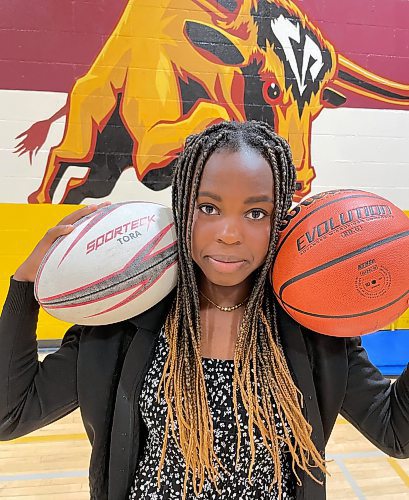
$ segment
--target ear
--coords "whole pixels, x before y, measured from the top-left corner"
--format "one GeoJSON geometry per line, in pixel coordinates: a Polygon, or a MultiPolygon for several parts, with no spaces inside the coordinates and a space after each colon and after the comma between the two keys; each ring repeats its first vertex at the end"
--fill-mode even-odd
{"type": "Polygon", "coordinates": [[[210,60],[219,64],[221,63],[230,66],[238,65],[243,63],[245,59],[234,41],[239,42],[238,38],[231,37],[226,33],[213,26],[202,23],[191,21],[185,21],[184,31],[187,38],[196,49],[205,57],[210,60]]]}
{"type": "Polygon", "coordinates": [[[342,105],[347,101],[346,97],[342,94],[334,90],[329,88],[325,88],[323,92],[323,100],[327,102],[329,104],[335,107],[338,107],[342,105]]]}

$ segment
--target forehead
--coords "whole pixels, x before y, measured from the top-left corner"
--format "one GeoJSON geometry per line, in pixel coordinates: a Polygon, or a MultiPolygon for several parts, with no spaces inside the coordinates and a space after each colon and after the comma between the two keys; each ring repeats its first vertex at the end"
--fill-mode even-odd
{"type": "Polygon", "coordinates": [[[207,161],[203,171],[199,187],[200,191],[209,191],[216,193],[220,196],[227,196],[232,195],[237,196],[241,195],[245,197],[259,195],[271,196],[273,192],[273,176],[271,168],[266,159],[258,152],[253,149],[248,148],[233,152],[226,150],[217,151],[211,155],[207,161]]]}

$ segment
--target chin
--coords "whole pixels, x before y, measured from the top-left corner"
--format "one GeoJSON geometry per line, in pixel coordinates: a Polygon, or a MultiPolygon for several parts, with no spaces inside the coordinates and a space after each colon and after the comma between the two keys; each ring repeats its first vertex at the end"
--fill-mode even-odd
{"type": "Polygon", "coordinates": [[[218,286],[231,287],[237,286],[238,285],[244,281],[245,280],[234,280],[230,278],[224,277],[215,278],[213,277],[207,277],[206,275],[206,279],[211,283],[218,286]]]}
{"type": "Polygon", "coordinates": [[[206,272],[202,268],[200,271],[202,275],[209,282],[213,284],[218,286],[231,287],[236,286],[241,284],[248,280],[251,274],[236,274],[224,273],[206,272]]]}

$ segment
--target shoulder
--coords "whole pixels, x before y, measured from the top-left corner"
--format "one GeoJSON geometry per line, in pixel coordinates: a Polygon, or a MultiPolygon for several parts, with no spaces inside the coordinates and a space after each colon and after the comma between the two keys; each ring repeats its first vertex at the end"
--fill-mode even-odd
{"type": "Polygon", "coordinates": [[[173,291],[152,307],[146,311],[127,320],[115,324],[92,326],[74,325],[67,330],[62,340],[61,345],[73,344],[77,344],[81,341],[83,344],[84,339],[91,338],[95,339],[102,337],[106,342],[117,336],[122,336],[124,332],[128,331],[130,326],[132,331],[142,329],[157,333],[163,325],[168,314],[175,296],[175,292],[173,291]]]}
{"type": "Polygon", "coordinates": [[[138,329],[142,329],[157,333],[161,329],[170,310],[176,295],[176,289],[171,292],[151,308],[140,314],[129,319],[128,322],[135,326],[138,329]]]}
{"type": "Polygon", "coordinates": [[[319,333],[300,324],[293,318],[277,303],[276,305],[277,317],[277,323],[280,337],[285,345],[297,345],[299,350],[307,349],[306,350],[311,361],[321,357],[329,359],[334,356],[347,357],[350,344],[354,344],[361,341],[359,338],[354,338],[336,337],[319,333]]]}
{"type": "Polygon", "coordinates": [[[78,344],[80,340],[82,334],[85,327],[80,325],[74,325],[68,329],[65,333],[62,339],[61,344],[62,345],[74,344],[78,344]]]}

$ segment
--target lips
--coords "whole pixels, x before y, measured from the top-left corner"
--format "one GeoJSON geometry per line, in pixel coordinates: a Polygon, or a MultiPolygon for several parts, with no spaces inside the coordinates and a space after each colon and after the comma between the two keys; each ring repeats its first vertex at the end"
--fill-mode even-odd
{"type": "Polygon", "coordinates": [[[237,263],[245,261],[242,257],[229,255],[209,255],[208,258],[212,259],[212,260],[224,263],[237,263]]]}
{"type": "Polygon", "coordinates": [[[221,273],[233,273],[240,270],[245,265],[247,261],[241,258],[236,256],[216,255],[206,257],[211,266],[216,272],[221,273]]]}

